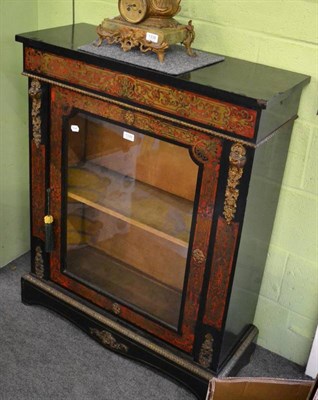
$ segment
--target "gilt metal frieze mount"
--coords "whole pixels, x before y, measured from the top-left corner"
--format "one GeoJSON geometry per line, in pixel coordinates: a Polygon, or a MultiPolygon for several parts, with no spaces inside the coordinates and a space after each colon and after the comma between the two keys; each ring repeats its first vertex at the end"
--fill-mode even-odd
{"type": "Polygon", "coordinates": [[[40,114],[41,106],[41,100],[42,92],[40,80],[32,79],[29,91],[29,95],[32,101],[31,117],[32,119],[32,128],[33,140],[37,148],[39,148],[42,139],[41,130],[41,118],[40,114]]]}

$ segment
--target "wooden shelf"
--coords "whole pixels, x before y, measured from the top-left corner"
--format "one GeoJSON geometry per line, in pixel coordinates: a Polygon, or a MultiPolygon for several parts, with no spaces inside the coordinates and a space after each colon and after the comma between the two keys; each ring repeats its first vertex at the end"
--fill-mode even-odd
{"type": "Polygon", "coordinates": [[[67,271],[86,283],[130,304],[140,309],[150,315],[173,327],[177,327],[179,317],[181,302],[181,292],[163,284],[113,258],[108,256],[103,252],[89,246],[85,246],[75,250],[69,250],[67,254],[67,271]]]}
{"type": "Polygon", "coordinates": [[[68,197],[73,200],[84,204],[97,210],[148,232],[184,248],[188,248],[189,235],[192,217],[193,203],[190,201],[164,191],[152,186],[122,175],[109,169],[97,165],[91,162],[86,162],[84,166],[69,168],[68,197]]]}
{"type": "Polygon", "coordinates": [[[68,197],[74,200],[96,209],[104,213],[142,229],[148,232],[156,235],[173,243],[183,247],[188,247],[188,244],[184,241],[173,237],[165,233],[151,227],[138,221],[131,218],[127,217],[122,214],[101,205],[97,203],[91,201],[83,197],[76,195],[75,193],[69,192],[68,197]]]}

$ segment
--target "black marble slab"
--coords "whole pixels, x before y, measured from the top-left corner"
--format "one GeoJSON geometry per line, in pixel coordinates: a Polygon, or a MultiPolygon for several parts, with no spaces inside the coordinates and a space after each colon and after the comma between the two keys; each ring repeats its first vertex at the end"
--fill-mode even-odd
{"type": "Polygon", "coordinates": [[[170,76],[162,72],[158,72],[138,66],[133,66],[121,61],[114,60],[109,58],[82,52],[77,48],[97,39],[96,29],[93,25],[81,23],[75,25],[71,25],[15,35],[17,40],[25,45],[94,64],[102,67],[109,68],[134,75],[157,80],[161,83],[176,85],[181,88],[189,90],[199,91],[204,94],[221,99],[226,95],[227,101],[234,101],[253,108],[267,108],[270,102],[275,101],[279,98],[283,98],[289,94],[291,90],[299,89],[309,83],[310,77],[304,75],[230,57],[226,57],[223,62],[198,69],[192,72],[176,76],[170,76]]]}

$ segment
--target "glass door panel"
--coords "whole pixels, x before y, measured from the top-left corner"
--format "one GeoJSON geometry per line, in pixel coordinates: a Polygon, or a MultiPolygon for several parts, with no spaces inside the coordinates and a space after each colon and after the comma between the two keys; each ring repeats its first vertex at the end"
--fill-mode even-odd
{"type": "Polygon", "coordinates": [[[67,198],[66,273],[115,299],[175,328],[178,326],[185,275],[196,185],[198,172],[198,167],[191,158],[188,149],[171,143],[130,130],[128,131],[116,125],[83,113],[79,113],[68,120],[67,133],[67,198]]]}

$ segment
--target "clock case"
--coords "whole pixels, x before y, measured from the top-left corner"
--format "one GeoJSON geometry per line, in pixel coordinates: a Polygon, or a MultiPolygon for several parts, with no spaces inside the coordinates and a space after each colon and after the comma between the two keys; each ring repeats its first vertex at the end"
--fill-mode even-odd
{"type": "Polygon", "coordinates": [[[164,7],[158,5],[155,0],[143,0],[140,4],[128,5],[126,0],[119,0],[119,10],[121,15],[112,19],[108,18],[104,19],[101,24],[97,27],[97,33],[99,38],[96,46],[100,46],[104,40],[110,45],[116,44],[120,44],[123,51],[128,51],[134,48],[138,48],[142,53],[151,52],[157,54],[159,61],[163,63],[165,56],[165,52],[171,45],[178,44],[183,44],[189,56],[196,56],[192,50],[191,46],[195,38],[194,28],[191,21],[186,25],[181,24],[172,17],[180,11],[180,0],[171,1],[164,7]],[[137,8],[133,9],[132,6],[137,8]]]}

